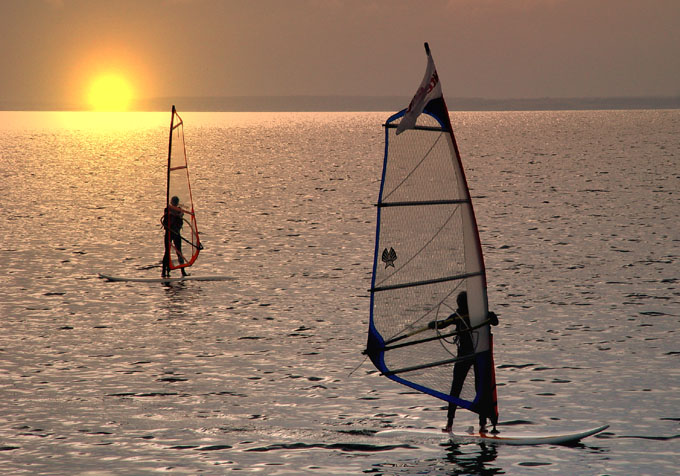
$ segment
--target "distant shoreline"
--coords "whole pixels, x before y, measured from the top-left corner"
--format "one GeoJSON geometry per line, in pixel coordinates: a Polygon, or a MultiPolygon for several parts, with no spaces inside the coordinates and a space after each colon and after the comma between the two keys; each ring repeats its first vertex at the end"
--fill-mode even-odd
{"type": "MultiPolygon", "coordinates": [[[[138,101],[133,110],[142,112],[149,111],[166,111],[174,103],[182,111],[221,112],[341,112],[396,111],[408,105],[411,97],[387,96],[242,96],[238,97],[184,97],[147,99],[138,101]]],[[[648,97],[601,97],[579,98],[526,98],[504,99],[469,98],[446,98],[449,110],[456,111],[524,111],[557,110],[603,110],[680,109],[680,96],[650,96],[648,97]]],[[[0,111],[78,111],[84,109],[71,105],[48,101],[39,101],[33,102],[0,100],[0,111]]]]}

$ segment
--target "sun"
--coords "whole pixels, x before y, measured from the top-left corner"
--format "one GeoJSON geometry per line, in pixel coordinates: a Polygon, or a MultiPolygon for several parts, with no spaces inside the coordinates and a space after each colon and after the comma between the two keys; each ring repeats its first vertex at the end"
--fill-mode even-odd
{"type": "Polygon", "coordinates": [[[89,103],[92,109],[96,111],[127,111],[131,104],[133,97],[133,90],[131,84],[122,76],[118,74],[105,74],[95,78],[92,82],[89,89],[88,98],[89,103]]]}

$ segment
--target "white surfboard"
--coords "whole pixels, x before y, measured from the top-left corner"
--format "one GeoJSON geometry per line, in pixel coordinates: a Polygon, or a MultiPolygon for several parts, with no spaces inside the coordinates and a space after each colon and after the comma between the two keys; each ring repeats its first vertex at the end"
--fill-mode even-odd
{"type": "Polygon", "coordinates": [[[196,276],[190,275],[186,276],[168,277],[164,278],[160,277],[154,278],[132,277],[113,276],[100,273],[99,277],[108,281],[115,282],[137,282],[158,283],[162,283],[186,281],[232,281],[237,279],[229,276],[222,276],[218,275],[214,276],[196,276]]]}
{"type": "Polygon", "coordinates": [[[497,434],[473,432],[469,433],[460,432],[456,433],[452,432],[448,433],[438,429],[420,429],[410,428],[385,430],[377,432],[374,436],[394,438],[404,438],[421,436],[427,438],[439,437],[447,438],[456,443],[475,443],[480,442],[496,444],[521,445],[560,444],[569,444],[604,431],[610,425],[604,425],[582,431],[559,433],[503,430],[497,434]]]}

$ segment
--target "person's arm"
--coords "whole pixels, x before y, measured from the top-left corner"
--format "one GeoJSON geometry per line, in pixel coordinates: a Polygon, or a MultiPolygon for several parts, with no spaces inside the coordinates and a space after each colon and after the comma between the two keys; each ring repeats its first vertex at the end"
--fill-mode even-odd
{"type": "Polygon", "coordinates": [[[428,323],[428,327],[431,329],[437,328],[438,329],[442,329],[449,326],[450,325],[454,322],[457,316],[457,314],[453,313],[455,314],[452,314],[447,318],[443,320],[439,321],[435,320],[428,323]]]}

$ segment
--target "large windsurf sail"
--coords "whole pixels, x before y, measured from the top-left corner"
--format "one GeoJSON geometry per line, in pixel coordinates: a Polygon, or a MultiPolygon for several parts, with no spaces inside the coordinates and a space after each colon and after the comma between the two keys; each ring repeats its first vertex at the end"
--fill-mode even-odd
{"type": "Polygon", "coordinates": [[[196,260],[202,247],[200,243],[189,176],[183,129],[183,122],[173,104],[171,116],[167,174],[166,206],[162,223],[165,229],[166,250],[170,250],[169,257],[169,269],[176,269],[191,266],[196,260]]]}
{"type": "Polygon", "coordinates": [[[391,116],[385,123],[385,154],[377,210],[377,228],[371,292],[371,306],[367,348],[365,352],[384,376],[417,390],[473,411],[497,417],[491,335],[489,327],[485,269],[476,221],[460,156],[432,57],[426,43],[428,65],[423,82],[408,108],[391,116]],[[431,324],[445,319],[457,310],[456,299],[463,290],[467,293],[469,320],[463,331],[454,326],[444,328],[431,324]],[[474,372],[470,371],[460,395],[451,395],[453,366],[462,362],[474,363],[474,372]],[[464,332],[472,338],[473,350],[462,352],[458,337],[464,332]]]}

